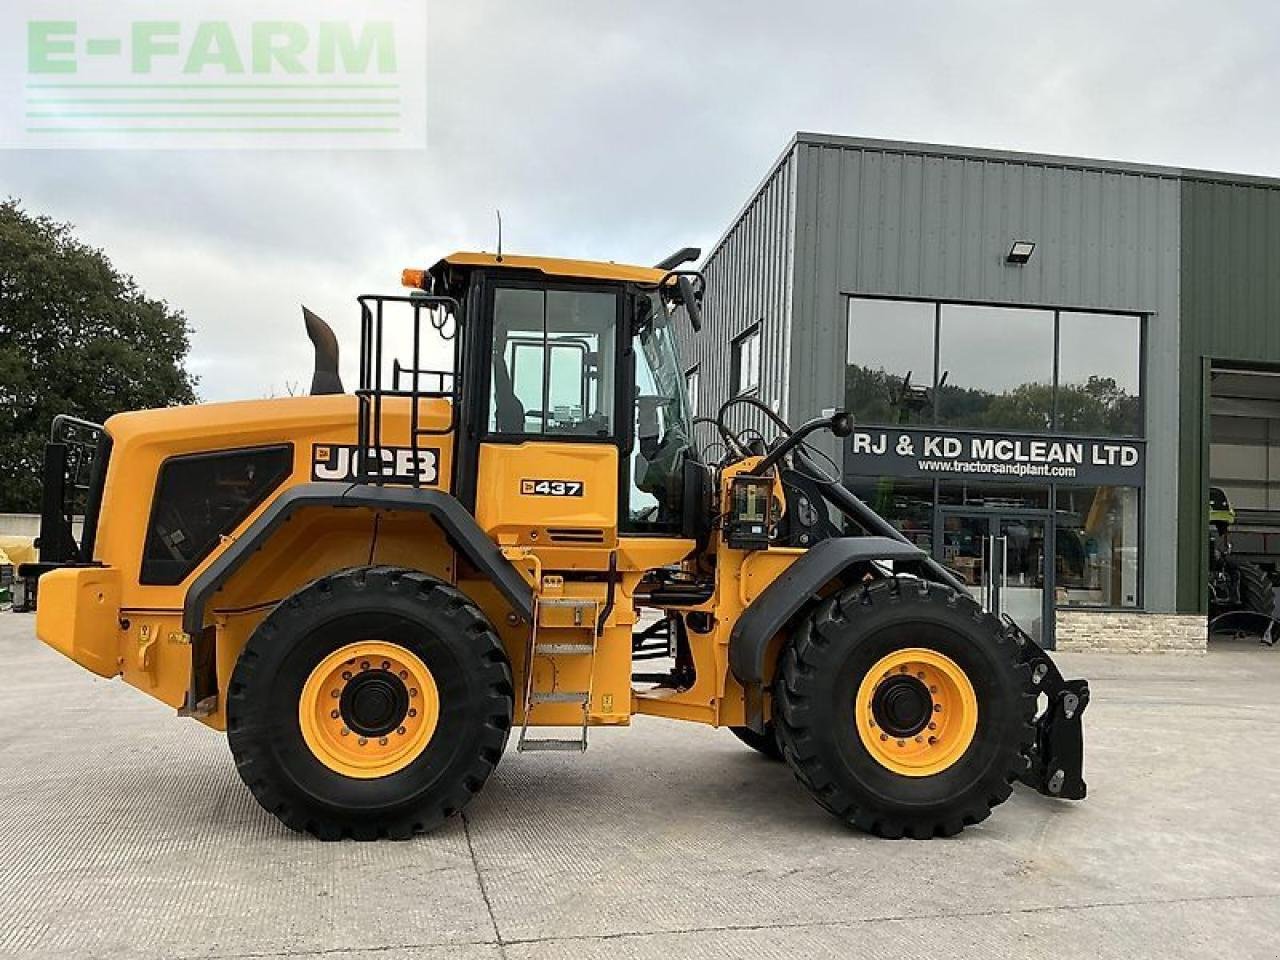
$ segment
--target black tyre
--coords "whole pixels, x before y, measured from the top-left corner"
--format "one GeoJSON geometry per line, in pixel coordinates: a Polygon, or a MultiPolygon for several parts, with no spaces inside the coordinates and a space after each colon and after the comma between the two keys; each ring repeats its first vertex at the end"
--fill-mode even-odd
{"type": "Polygon", "coordinates": [[[767,725],[765,734],[761,735],[747,727],[729,727],[730,730],[740,741],[771,760],[780,761],[784,759],[777,740],[775,726],[771,723],[767,725]]]}
{"type": "Polygon", "coordinates": [[[1238,584],[1240,601],[1243,609],[1267,616],[1272,616],[1275,608],[1275,599],[1270,580],[1260,567],[1247,561],[1239,561],[1229,558],[1227,562],[1233,568],[1238,584]]]}
{"type": "Polygon", "coordinates": [[[239,773],[260,804],[289,827],[325,839],[402,839],[434,828],[459,811],[478,793],[502,755],[511,727],[513,692],[511,671],[499,638],[481,611],[459,590],[433,577],[408,569],[368,567],[343,571],[310,584],[281,603],[258,627],[239,657],[230,682],[227,712],[229,742],[239,773]]]}
{"type": "Polygon", "coordinates": [[[784,757],[816,801],[850,825],[886,838],[948,836],[982,820],[1011,793],[1011,784],[1026,767],[1036,702],[1027,667],[1019,664],[1017,642],[970,598],[941,585],[911,580],[883,580],[850,588],[822,603],[794,634],[781,659],[775,690],[775,720],[784,757]]]}

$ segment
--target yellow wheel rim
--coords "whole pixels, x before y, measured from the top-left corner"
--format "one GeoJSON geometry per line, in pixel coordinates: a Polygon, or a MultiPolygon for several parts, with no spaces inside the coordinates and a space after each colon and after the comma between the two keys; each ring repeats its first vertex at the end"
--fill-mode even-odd
{"type": "Polygon", "coordinates": [[[859,684],[855,705],[856,728],[863,745],[878,763],[897,774],[921,778],[943,772],[957,762],[971,744],[977,728],[978,710],[975,689],[964,671],[951,659],[935,651],[922,648],[903,648],[880,659],[859,684]]]}
{"type": "Polygon", "coordinates": [[[431,672],[415,654],[396,644],[371,641],[348,644],[328,656],[313,669],[303,688],[299,704],[299,721],[304,740],[314,756],[329,769],[351,778],[369,779],[387,776],[405,768],[421,755],[432,738],[439,719],[439,692],[431,672]]]}

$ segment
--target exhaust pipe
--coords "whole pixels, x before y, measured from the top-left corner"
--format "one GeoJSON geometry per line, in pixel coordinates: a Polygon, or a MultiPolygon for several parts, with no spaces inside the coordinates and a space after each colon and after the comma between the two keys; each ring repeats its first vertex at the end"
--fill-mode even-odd
{"type": "Polygon", "coordinates": [[[331,395],[345,393],[338,371],[339,355],[339,347],[337,339],[331,328],[324,320],[304,306],[302,307],[307,334],[315,348],[315,367],[309,395],[331,395]]]}

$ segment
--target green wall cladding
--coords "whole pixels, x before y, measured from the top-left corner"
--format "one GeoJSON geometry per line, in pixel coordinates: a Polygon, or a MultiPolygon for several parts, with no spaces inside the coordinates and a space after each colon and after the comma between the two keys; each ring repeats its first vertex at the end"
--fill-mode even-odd
{"type": "Polygon", "coordinates": [[[1280,364],[1280,187],[1185,179],[1181,191],[1181,249],[1180,416],[1182,441],[1179,477],[1178,608],[1186,612],[1205,609],[1207,498],[1207,369],[1210,361],[1280,364]]]}

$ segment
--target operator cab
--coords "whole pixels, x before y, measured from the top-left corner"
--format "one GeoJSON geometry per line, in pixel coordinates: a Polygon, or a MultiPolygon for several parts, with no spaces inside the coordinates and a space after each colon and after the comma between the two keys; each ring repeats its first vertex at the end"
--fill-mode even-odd
{"type": "Polygon", "coordinates": [[[601,529],[606,544],[618,535],[682,536],[694,526],[700,504],[686,504],[687,490],[697,490],[693,433],[673,327],[674,311],[682,308],[696,320],[702,281],[690,282],[687,271],[539,257],[460,253],[445,258],[428,271],[405,270],[404,281],[419,299],[448,298],[459,313],[456,369],[466,388],[459,391],[453,491],[473,511],[503,499],[477,495],[480,489],[520,482],[519,494],[537,498],[549,522],[559,513],[578,518],[579,523],[545,524],[573,537],[601,529]],[[580,523],[594,509],[602,523],[580,523]]]}

